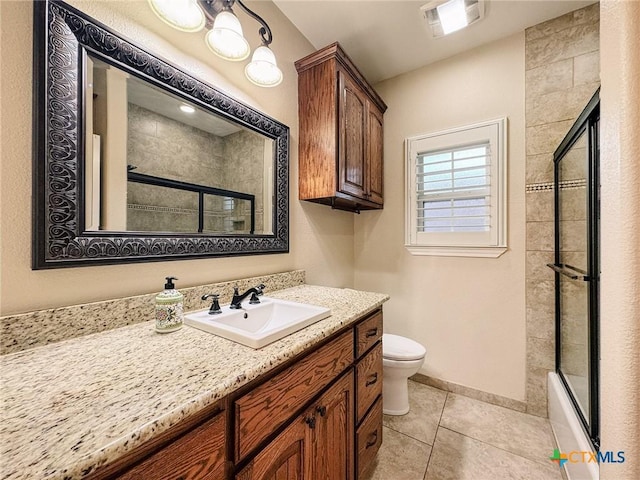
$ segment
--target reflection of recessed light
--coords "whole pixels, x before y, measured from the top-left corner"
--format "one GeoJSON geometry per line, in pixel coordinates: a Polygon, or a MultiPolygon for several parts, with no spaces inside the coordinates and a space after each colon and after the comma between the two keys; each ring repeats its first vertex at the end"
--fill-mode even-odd
{"type": "Polygon", "coordinates": [[[186,105],[182,105],[179,107],[182,112],[191,114],[194,113],[195,113],[195,108],[191,107],[193,106],[186,105]]]}

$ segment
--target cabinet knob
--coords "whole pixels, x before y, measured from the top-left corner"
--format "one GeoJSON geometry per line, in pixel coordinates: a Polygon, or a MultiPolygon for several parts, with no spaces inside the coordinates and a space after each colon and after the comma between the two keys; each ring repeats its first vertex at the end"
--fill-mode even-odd
{"type": "Polygon", "coordinates": [[[315,416],[311,415],[312,416],[307,416],[304,421],[311,429],[314,429],[316,425],[316,421],[315,416]]]}
{"type": "Polygon", "coordinates": [[[317,406],[316,408],[316,412],[322,417],[324,417],[326,413],[326,406],[317,406]]]}

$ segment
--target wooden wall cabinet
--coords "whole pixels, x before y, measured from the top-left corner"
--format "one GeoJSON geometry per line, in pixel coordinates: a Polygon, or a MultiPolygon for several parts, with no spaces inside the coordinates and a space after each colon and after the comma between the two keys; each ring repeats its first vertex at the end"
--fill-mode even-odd
{"type": "Polygon", "coordinates": [[[181,423],[113,463],[90,475],[91,479],[219,480],[233,479],[238,480],[356,480],[363,477],[373,461],[382,441],[382,357],[381,353],[382,311],[378,310],[331,336],[319,346],[311,349],[236,391],[223,400],[181,423]]]}
{"type": "Polygon", "coordinates": [[[387,107],[337,42],[300,60],[295,63],[298,75],[299,121],[299,199],[330,205],[335,208],[353,211],[383,208],[383,115],[387,107]]]}

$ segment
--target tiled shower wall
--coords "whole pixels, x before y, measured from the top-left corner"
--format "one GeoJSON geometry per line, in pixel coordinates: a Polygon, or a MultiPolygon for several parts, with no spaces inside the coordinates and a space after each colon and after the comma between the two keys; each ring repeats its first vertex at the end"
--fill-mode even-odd
{"type": "Polygon", "coordinates": [[[526,160],[526,293],[527,349],[527,412],[541,416],[547,416],[547,373],[555,369],[555,305],[553,272],[545,265],[554,261],[553,153],[591,97],[599,86],[599,4],[597,3],[527,29],[525,38],[526,160]]]}

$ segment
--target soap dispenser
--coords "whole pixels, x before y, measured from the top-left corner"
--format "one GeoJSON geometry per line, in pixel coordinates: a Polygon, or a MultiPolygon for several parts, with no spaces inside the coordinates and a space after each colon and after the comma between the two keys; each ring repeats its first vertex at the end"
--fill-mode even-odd
{"type": "Polygon", "coordinates": [[[156,324],[155,328],[157,332],[164,333],[173,332],[183,327],[183,296],[175,287],[173,281],[178,279],[175,277],[166,277],[166,283],[164,287],[164,291],[158,294],[155,299],[156,309],[156,324]]]}

